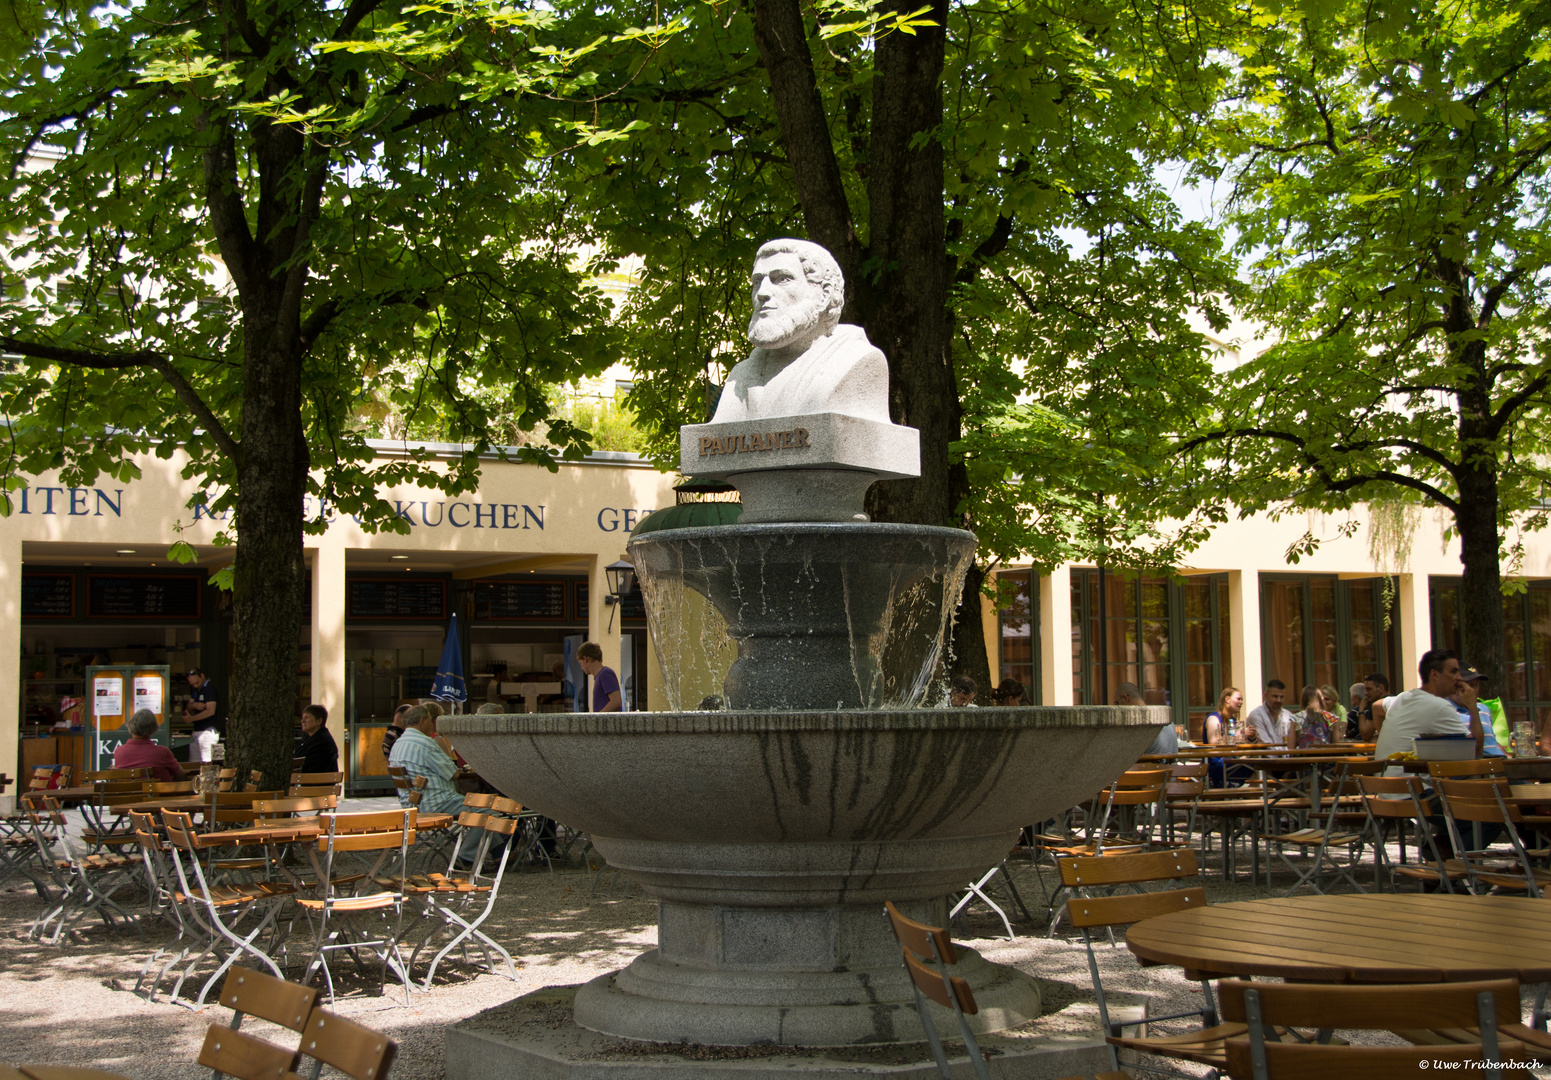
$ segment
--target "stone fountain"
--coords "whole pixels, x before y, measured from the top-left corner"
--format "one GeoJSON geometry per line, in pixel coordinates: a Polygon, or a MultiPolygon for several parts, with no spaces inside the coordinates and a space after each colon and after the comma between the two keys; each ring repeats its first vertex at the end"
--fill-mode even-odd
{"type": "MultiPolygon", "coordinates": [[[[481,775],[524,804],[589,835],[598,852],[659,902],[659,946],[575,993],[574,1023],[595,1033],[643,1042],[828,1047],[920,1042],[924,1037],[882,905],[886,899],[929,923],[945,921],[945,898],[1003,859],[1022,825],[1045,819],[1091,795],[1135,760],[1169,718],[1164,708],[923,708],[974,545],[973,535],[954,529],[870,522],[861,508],[867,488],[878,479],[919,476],[918,434],[889,420],[887,362],[858,327],[838,324],[844,293],[839,267],[823,248],[801,241],[775,241],[761,249],[753,271],[752,355],[730,372],[713,422],[681,431],[682,472],[738,487],[745,507],[737,525],[656,531],[630,542],[673,712],[444,718],[442,726],[481,775]],[[684,711],[676,658],[698,640],[736,644],[722,687],[728,711],[684,711]]],[[[982,1009],[973,1022],[986,1033],[1011,1028],[1040,1015],[1037,981],[966,949],[963,970],[982,1009]]]]}

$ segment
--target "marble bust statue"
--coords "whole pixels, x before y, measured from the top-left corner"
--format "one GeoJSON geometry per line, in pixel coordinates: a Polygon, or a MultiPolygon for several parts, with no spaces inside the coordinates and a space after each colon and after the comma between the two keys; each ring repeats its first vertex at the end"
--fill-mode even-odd
{"type": "Polygon", "coordinates": [[[712,424],[828,412],[889,423],[887,360],[859,326],[838,323],[844,303],[844,281],[839,265],[826,249],[807,240],[779,239],[765,243],[757,253],[752,273],[753,310],[748,330],[752,353],[728,373],[712,424]]]}

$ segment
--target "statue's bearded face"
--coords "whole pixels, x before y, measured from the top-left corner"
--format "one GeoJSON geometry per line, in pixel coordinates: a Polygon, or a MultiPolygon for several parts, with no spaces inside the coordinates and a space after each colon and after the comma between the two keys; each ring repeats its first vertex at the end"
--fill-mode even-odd
{"type": "Polygon", "coordinates": [[[756,261],[752,276],[753,310],[749,326],[749,342],[757,348],[780,349],[815,338],[821,330],[829,299],[823,288],[809,281],[796,254],[781,252],[767,255],[756,261]]]}

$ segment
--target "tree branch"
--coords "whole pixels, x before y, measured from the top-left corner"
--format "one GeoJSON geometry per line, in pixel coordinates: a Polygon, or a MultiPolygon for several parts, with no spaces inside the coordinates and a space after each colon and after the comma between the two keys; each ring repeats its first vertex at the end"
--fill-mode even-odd
{"type": "Polygon", "coordinates": [[[1551,375],[1543,373],[1507,399],[1492,415],[1488,429],[1494,437],[1508,423],[1514,413],[1526,404],[1531,398],[1545,390],[1551,383],[1551,375]]]}
{"type": "Polygon", "coordinates": [[[119,370],[140,367],[148,367],[158,372],[209,433],[219,447],[235,465],[240,465],[242,457],[239,444],[233,439],[220,420],[166,355],[152,351],[101,353],[24,341],[8,336],[0,337],[0,347],[11,352],[64,365],[101,370],[119,370]]]}

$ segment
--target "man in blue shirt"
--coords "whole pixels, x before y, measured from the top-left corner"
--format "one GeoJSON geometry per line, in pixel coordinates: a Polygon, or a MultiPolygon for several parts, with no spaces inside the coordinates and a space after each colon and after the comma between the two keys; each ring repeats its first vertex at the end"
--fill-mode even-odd
{"type": "Polygon", "coordinates": [[[1507,757],[1506,753],[1497,742],[1490,709],[1479,703],[1481,690],[1486,681],[1486,675],[1466,666],[1459,674],[1460,683],[1452,699],[1459,713],[1475,734],[1475,725],[1472,721],[1472,716],[1478,720],[1483,741],[1481,753],[1483,757],[1507,757]]]}
{"type": "MultiPolygon", "coordinates": [[[[403,733],[394,744],[389,759],[390,766],[402,766],[411,778],[424,776],[428,780],[419,805],[420,812],[459,814],[465,800],[452,783],[460,771],[457,764],[430,735],[421,730],[421,725],[429,719],[429,711],[422,706],[416,706],[405,712],[403,733]]],[[[461,869],[467,869],[476,852],[484,830],[477,828],[466,828],[457,850],[461,869]]],[[[401,804],[407,805],[407,798],[400,794],[401,804]]]]}
{"type": "Polygon", "coordinates": [[[191,690],[189,699],[184,709],[184,719],[191,723],[192,738],[191,747],[191,760],[201,763],[212,761],[212,749],[219,740],[222,728],[220,712],[220,699],[215,687],[200,667],[189,670],[186,677],[191,690]]]}
{"type": "Polygon", "coordinates": [[[576,655],[578,664],[593,683],[592,698],[592,711],[598,713],[622,710],[622,696],[618,675],[610,668],[603,665],[601,647],[594,642],[586,642],[578,647],[576,655]]]}

